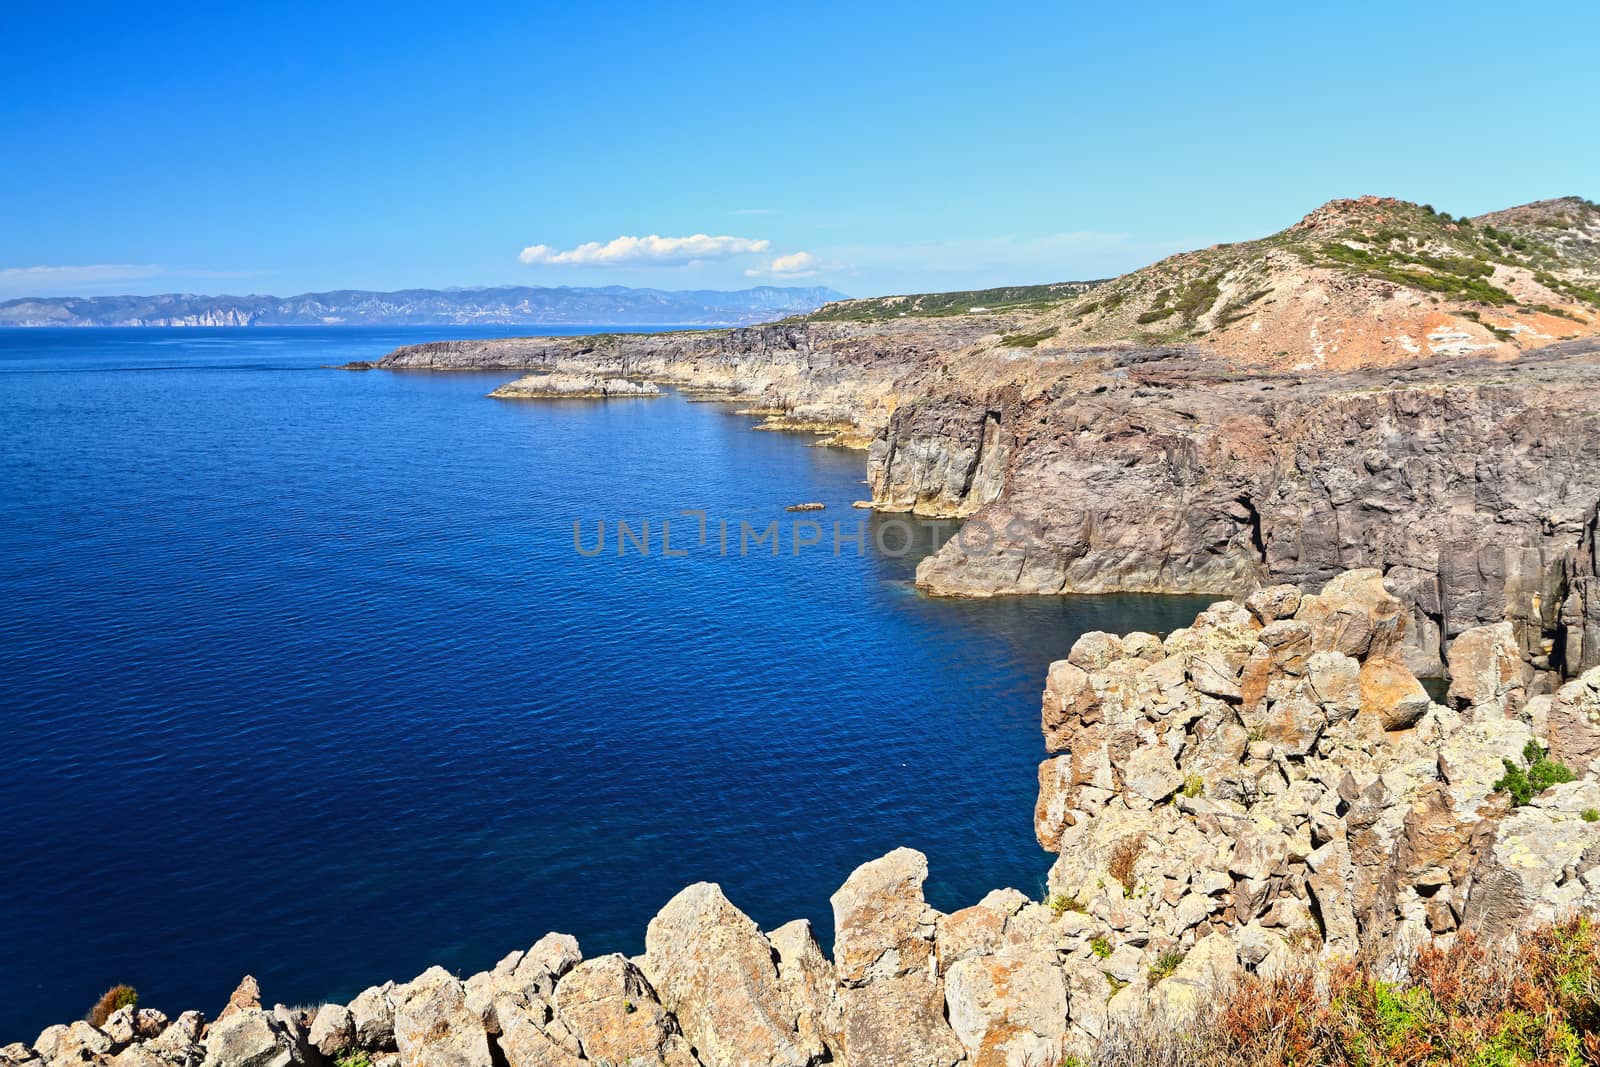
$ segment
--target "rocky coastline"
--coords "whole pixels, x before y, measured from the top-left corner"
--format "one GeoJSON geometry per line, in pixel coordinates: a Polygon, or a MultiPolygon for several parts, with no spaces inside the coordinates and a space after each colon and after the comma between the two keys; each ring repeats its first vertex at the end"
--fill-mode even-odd
{"type": "Polygon", "coordinates": [[[999,344],[1017,322],[986,315],[870,323],[785,323],[729,331],[451,342],[402,348],[362,369],[555,369],[593,376],[642,378],[744,403],[764,416],[762,427],[816,433],[824,443],[863,447],[874,508],[978,522],[995,536],[975,551],[956,538],[918,568],[917,584],[934,595],[1160,592],[1238,595],[1273,580],[1317,584],[1352,566],[1380,569],[1412,615],[1403,659],[1422,677],[1442,678],[1449,644],[1467,629],[1508,619],[1548,686],[1600,664],[1600,471],[1589,458],[1600,431],[1600,340],[1560,342],[1507,361],[1468,357],[1314,374],[1238,365],[1192,346],[1107,345],[1044,355],[999,344]]]}
{"type": "Polygon", "coordinates": [[[1411,616],[1374,569],[1341,573],[1315,593],[1282,584],[1216,604],[1170,635],[1086,633],[1049,671],[1040,716],[1049,757],[1040,765],[1036,835],[1055,860],[1045,901],[1000,888],[972,906],[944,915],[925,903],[926,858],[905,848],[860,866],[833,897],[834,937],[831,959],[804,919],[764,932],[712,883],[686,887],[648,924],[643,955],[585,958],[573,937],[553,933],[464,979],[435,966],[408,982],[373,985],[347,1004],[268,1008],[248,976],[215,1018],[125,1005],[98,1026],[85,1021],[48,1027],[32,1042],[0,1047],[5,1067],[329,1067],[545,1067],[584,1064],[668,1064],[674,1067],[968,1065],[1018,1066],[1092,1059],[1098,1042],[1132,1020],[1178,1028],[1217,989],[1245,974],[1273,974],[1305,961],[1398,955],[1424,942],[1447,945],[1463,935],[1496,943],[1600,905],[1600,668],[1544,694],[1509,621],[1464,631],[1452,645],[1447,701],[1435,704],[1400,657],[1411,616]],[[1569,769],[1565,779],[1522,798],[1502,778],[1535,750],[1569,769]]]}

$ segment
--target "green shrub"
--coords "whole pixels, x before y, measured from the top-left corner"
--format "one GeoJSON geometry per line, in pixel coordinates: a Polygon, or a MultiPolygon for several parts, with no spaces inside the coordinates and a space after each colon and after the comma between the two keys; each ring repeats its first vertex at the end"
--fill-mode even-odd
{"type": "Polygon", "coordinates": [[[1047,903],[1057,918],[1068,912],[1081,913],[1085,911],[1084,906],[1074,897],[1064,893],[1055,893],[1048,898],[1047,903]]]}
{"type": "Polygon", "coordinates": [[[1582,815],[1583,821],[1592,823],[1600,821],[1600,809],[1592,808],[1588,808],[1583,811],[1582,815]]]}
{"type": "Polygon", "coordinates": [[[1180,791],[1183,796],[1189,798],[1197,798],[1205,795],[1205,781],[1199,774],[1190,774],[1185,779],[1180,791]]]}
{"type": "Polygon", "coordinates": [[[1161,953],[1149,969],[1149,980],[1154,983],[1172,975],[1183,961],[1186,954],[1182,951],[1174,949],[1161,953]]]}
{"type": "Polygon", "coordinates": [[[1576,777],[1572,769],[1561,763],[1548,759],[1548,752],[1531,739],[1523,748],[1522,757],[1525,766],[1519,767],[1512,760],[1502,759],[1506,774],[1493,784],[1496,791],[1506,791],[1511,794],[1514,806],[1524,806],[1550,786],[1573,781],[1576,777]]]}
{"type": "Polygon", "coordinates": [[[372,1067],[372,1059],[368,1052],[361,1050],[351,1050],[337,1057],[334,1062],[336,1067],[372,1067]]]}
{"type": "Polygon", "coordinates": [[[1102,959],[1109,958],[1112,954],[1112,948],[1108,940],[1103,937],[1095,937],[1090,944],[1091,949],[1096,956],[1102,959]]]}

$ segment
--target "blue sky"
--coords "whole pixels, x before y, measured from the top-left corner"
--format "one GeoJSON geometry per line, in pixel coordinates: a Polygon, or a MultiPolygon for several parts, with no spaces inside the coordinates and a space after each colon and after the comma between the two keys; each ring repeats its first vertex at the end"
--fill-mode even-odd
{"type": "Polygon", "coordinates": [[[1600,3],[1103,4],[594,4],[42,5],[12,2],[0,7],[0,295],[170,291],[291,293],[315,289],[508,284],[735,288],[755,284],[827,284],[857,295],[1097,277],[1133,268],[1169,252],[1276,231],[1328,198],[1380,192],[1467,214],[1568,193],[1600,199],[1599,93],[1593,79],[1600,3]]]}

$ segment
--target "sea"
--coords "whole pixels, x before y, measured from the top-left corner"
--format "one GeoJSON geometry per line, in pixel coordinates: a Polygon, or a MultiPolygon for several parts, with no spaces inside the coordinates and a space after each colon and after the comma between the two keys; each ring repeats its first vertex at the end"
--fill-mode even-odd
{"type": "Polygon", "coordinates": [[[811,436],[757,431],[736,406],[666,396],[595,401],[504,401],[485,398],[509,373],[344,371],[333,366],[425,340],[512,333],[445,325],[437,328],[12,329],[0,335],[0,1042],[32,1041],[45,1025],[79,1018],[110,984],[134,984],[145,1006],[216,1013],[243,974],[256,976],[268,1003],[317,1004],[438,965],[469,974],[553,930],[576,935],[586,955],[641,952],[646,922],[684,885],[712,880],[765,929],[806,917],[826,947],[833,935],[829,898],[856,866],[903,845],[928,854],[930,902],[951,911],[1007,885],[1038,896],[1051,860],[1031,832],[1041,741],[1038,703],[1047,668],[1085,631],[1169,630],[1190,621],[1203,600],[1148,596],[933,599],[914,589],[915,562],[949,532],[850,507],[868,494],[863,453],[815,447],[811,436]]]}

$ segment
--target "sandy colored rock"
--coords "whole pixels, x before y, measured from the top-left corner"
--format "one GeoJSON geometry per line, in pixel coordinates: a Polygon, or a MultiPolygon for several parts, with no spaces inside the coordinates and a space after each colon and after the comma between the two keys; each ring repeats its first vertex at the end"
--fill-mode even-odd
{"type": "Polygon", "coordinates": [[[488,395],[497,398],[524,399],[573,399],[577,398],[598,399],[624,397],[653,397],[661,394],[660,388],[653,382],[578,373],[530,374],[497,388],[488,395]]]}
{"type": "Polygon", "coordinates": [[[393,987],[391,983],[384,986],[370,987],[357,996],[349,1006],[355,1031],[355,1042],[360,1048],[373,1052],[396,1051],[394,1028],[394,1006],[389,994],[393,987]]]}
{"type": "Polygon", "coordinates": [[[394,1033],[402,1067],[494,1067],[487,1033],[481,1018],[468,1008],[463,983],[440,967],[433,967],[407,984],[404,996],[395,1006],[394,1033]]]}
{"type": "Polygon", "coordinates": [[[281,1022],[269,1013],[234,1002],[229,1003],[235,1008],[211,1026],[205,1038],[205,1067],[287,1067],[296,1062],[294,1043],[281,1022]]]}
{"type": "Polygon", "coordinates": [[[949,1020],[973,1067],[1002,1067],[1029,1062],[1046,1062],[1060,1055],[1067,1029],[1068,993],[1064,971],[1057,965],[1053,951],[1043,949],[1034,953],[1005,956],[990,955],[964,958],[949,968],[944,979],[949,1020]]]}
{"type": "Polygon", "coordinates": [[[664,1005],[672,1013],[705,1067],[806,1067],[823,1052],[814,1019],[805,1039],[795,1029],[793,1005],[781,991],[773,946],[750,919],[727,899],[716,884],[698,883],[679,892],[648,925],[642,970],[664,1005]]]}
{"type": "Polygon", "coordinates": [[[1550,754],[1552,758],[1590,775],[1600,774],[1600,668],[1594,668],[1559,689],[1550,704],[1547,722],[1550,754]]]}
{"type": "Polygon", "coordinates": [[[1416,724],[1431,705],[1431,699],[1419,681],[1402,662],[1391,659],[1368,659],[1359,669],[1361,711],[1377,716],[1384,730],[1390,731],[1408,729],[1416,724]]]}
{"type": "Polygon", "coordinates": [[[696,1061],[672,1017],[660,1003],[645,976],[622,955],[612,954],[581,962],[563,977],[556,988],[555,1006],[564,1024],[578,1037],[586,1060],[608,1062],[624,1067],[695,1067],[696,1061]]]}
{"type": "Polygon", "coordinates": [[[240,982],[217,1017],[218,1022],[240,1012],[261,1008],[261,997],[259,985],[253,976],[246,975],[240,982]]]}
{"type": "Polygon", "coordinates": [[[904,847],[857,868],[832,898],[835,923],[835,966],[841,985],[838,1001],[842,1022],[844,1051],[849,1063],[870,1064],[922,1063],[935,1067],[950,1067],[963,1057],[963,1048],[945,1020],[943,986],[937,972],[933,946],[938,916],[923,899],[922,885],[928,873],[926,856],[904,847]]]}
{"type": "Polygon", "coordinates": [[[1531,672],[1523,661],[1514,625],[1508,621],[1466,630],[1454,639],[1448,654],[1450,682],[1448,698],[1456,707],[1470,710],[1471,716],[1480,718],[1491,715],[1505,717],[1515,716],[1526,699],[1531,672]]]}
{"type": "Polygon", "coordinates": [[[322,1005],[317,1011],[308,1033],[308,1040],[324,1057],[337,1058],[355,1046],[355,1026],[351,1013],[346,1006],[331,1003],[322,1005]]]}

